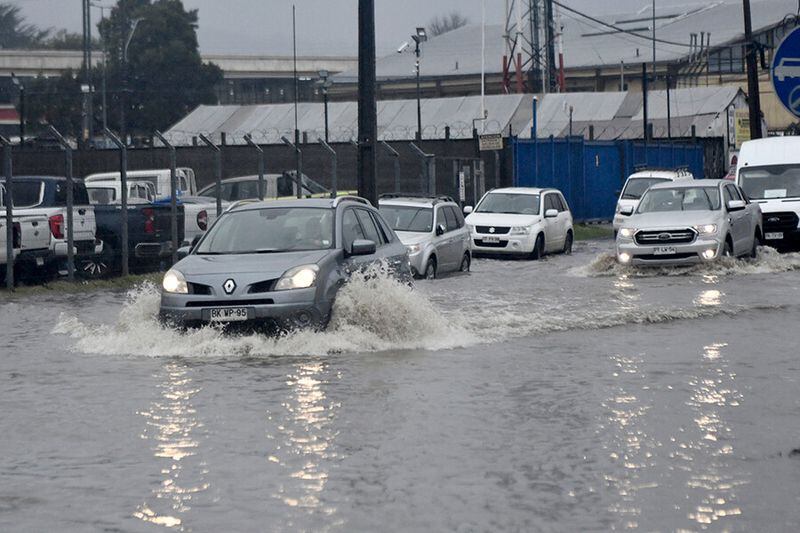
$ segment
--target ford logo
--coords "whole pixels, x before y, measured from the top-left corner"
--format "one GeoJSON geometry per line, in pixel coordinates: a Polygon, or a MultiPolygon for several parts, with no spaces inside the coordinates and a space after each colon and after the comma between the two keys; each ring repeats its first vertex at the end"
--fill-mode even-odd
{"type": "Polygon", "coordinates": [[[661,241],[666,241],[671,239],[671,234],[669,233],[662,233],[658,235],[658,239],[661,241]]]}
{"type": "Polygon", "coordinates": [[[778,217],[770,217],[768,220],[768,222],[773,223],[778,223],[780,222],[780,218],[778,217]]]}

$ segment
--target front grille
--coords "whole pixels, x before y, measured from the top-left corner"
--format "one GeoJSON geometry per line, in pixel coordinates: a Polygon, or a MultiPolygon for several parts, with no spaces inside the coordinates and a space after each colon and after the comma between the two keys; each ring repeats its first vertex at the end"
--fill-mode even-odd
{"type": "Polygon", "coordinates": [[[496,243],[492,243],[486,242],[480,239],[475,239],[474,241],[475,245],[483,247],[494,248],[502,248],[507,247],[508,241],[500,241],[496,243]]]}
{"type": "Polygon", "coordinates": [[[250,294],[255,294],[262,293],[271,292],[274,286],[278,279],[272,279],[255,283],[250,286],[247,292],[250,294]]]}
{"type": "Polygon", "coordinates": [[[212,293],[211,287],[207,285],[189,282],[188,284],[189,294],[198,295],[211,295],[212,293]]]}
{"type": "Polygon", "coordinates": [[[486,226],[476,226],[476,232],[480,234],[486,234],[501,235],[508,234],[510,230],[510,227],[486,226]],[[494,231],[490,231],[493,227],[494,231]]]}
{"type": "Polygon", "coordinates": [[[250,300],[209,300],[193,301],[187,302],[186,307],[194,308],[201,307],[224,307],[239,306],[270,305],[274,304],[273,299],[254,299],[250,300]]]}
{"type": "Polygon", "coordinates": [[[763,215],[764,231],[792,231],[797,229],[799,220],[797,214],[792,212],[779,212],[775,213],[764,213],[763,215]]]}
{"type": "Polygon", "coordinates": [[[691,229],[683,229],[679,230],[649,231],[641,231],[635,234],[635,242],[640,245],[655,245],[678,244],[685,244],[693,242],[696,237],[696,232],[691,229]]]}
{"type": "Polygon", "coordinates": [[[687,259],[692,257],[696,257],[699,255],[696,253],[675,253],[677,254],[659,255],[649,254],[641,255],[637,255],[633,258],[647,261],[650,260],[664,260],[687,259]]]}

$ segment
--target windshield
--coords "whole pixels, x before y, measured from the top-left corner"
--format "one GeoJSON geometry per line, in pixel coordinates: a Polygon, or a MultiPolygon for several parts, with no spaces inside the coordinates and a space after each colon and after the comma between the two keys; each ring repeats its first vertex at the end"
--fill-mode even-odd
{"type": "Polygon", "coordinates": [[[740,185],[750,199],[772,199],[800,197],[800,166],[794,165],[775,165],[760,167],[749,167],[740,169],[740,185]]]}
{"type": "Polygon", "coordinates": [[[381,214],[391,227],[396,231],[427,233],[431,232],[433,228],[433,209],[422,207],[385,206],[381,205],[379,210],[381,214]]]}
{"type": "Polygon", "coordinates": [[[103,205],[112,203],[116,198],[116,192],[114,188],[101,188],[89,187],[87,190],[89,197],[90,204],[96,204],[103,205]]]}
{"type": "Polygon", "coordinates": [[[643,197],[638,209],[637,213],[719,210],[720,206],[720,198],[719,189],[715,187],[685,187],[683,188],[670,188],[649,190],[643,197]]]}
{"type": "Polygon", "coordinates": [[[639,200],[642,196],[652,185],[669,181],[671,181],[663,178],[630,178],[627,182],[621,196],[622,199],[639,200]]]}
{"type": "Polygon", "coordinates": [[[539,215],[539,195],[506,193],[488,193],[476,208],[474,212],[485,213],[497,213],[514,214],[535,215],[539,215]]]}
{"type": "Polygon", "coordinates": [[[334,211],[328,208],[301,208],[287,207],[250,210],[230,213],[223,216],[202,241],[196,251],[200,255],[267,253],[291,251],[303,251],[329,249],[333,246],[333,229],[334,211]]]}

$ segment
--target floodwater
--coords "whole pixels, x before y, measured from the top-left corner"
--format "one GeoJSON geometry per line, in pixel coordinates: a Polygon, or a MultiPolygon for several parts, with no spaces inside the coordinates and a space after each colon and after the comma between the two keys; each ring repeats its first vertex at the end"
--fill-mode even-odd
{"type": "Polygon", "coordinates": [[[418,283],[414,292],[381,277],[354,283],[340,296],[330,332],[271,339],[255,335],[229,337],[212,328],[181,334],[163,329],[153,319],[159,300],[155,287],[78,296],[55,295],[0,303],[0,374],[0,531],[689,531],[800,531],[800,450],[800,360],[800,255],[761,250],[759,259],[685,270],[640,271],[617,267],[609,257],[610,242],[580,243],[573,257],[552,256],[541,262],[476,260],[471,274],[418,283]]]}

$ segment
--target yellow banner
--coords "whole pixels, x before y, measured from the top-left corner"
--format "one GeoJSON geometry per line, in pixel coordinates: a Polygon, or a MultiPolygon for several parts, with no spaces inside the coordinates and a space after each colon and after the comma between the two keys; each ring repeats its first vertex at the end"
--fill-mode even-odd
{"type": "Polygon", "coordinates": [[[750,128],[749,111],[748,109],[735,109],[735,144],[736,150],[740,149],[743,142],[751,140],[750,128]]]}

